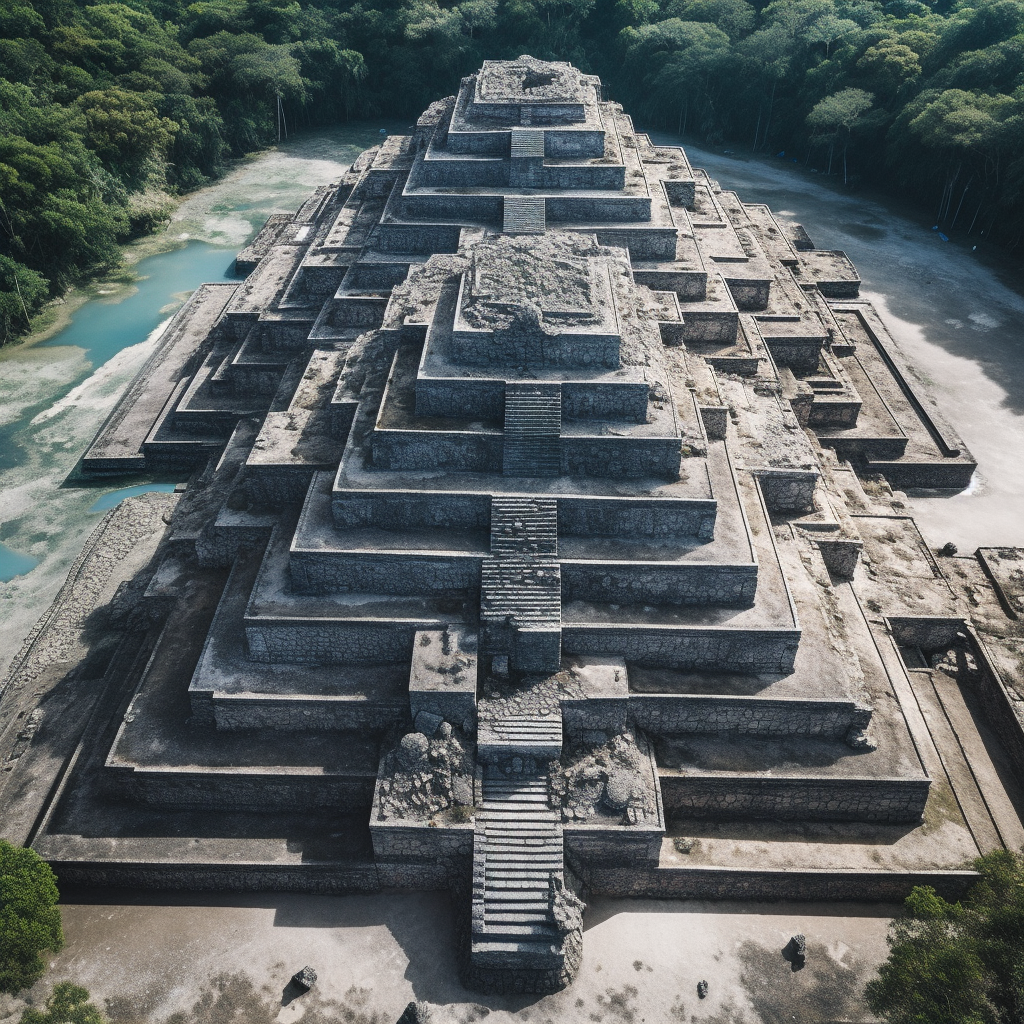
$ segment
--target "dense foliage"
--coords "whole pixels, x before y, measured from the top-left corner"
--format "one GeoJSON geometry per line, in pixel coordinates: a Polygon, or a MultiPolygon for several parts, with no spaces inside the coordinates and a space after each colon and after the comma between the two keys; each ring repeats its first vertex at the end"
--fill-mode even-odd
{"type": "Polygon", "coordinates": [[[949,904],[930,887],[917,887],[906,901],[906,916],[894,920],[889,933],[890,956],[866,990],[870,1009],[889,1024],[1004,1024],[1024,1020],[1024,857],[999,850],[979,859],[974,866],[982,875],[962,903],[949,904]]]}
{"type": "Polygon", "coordinates": [[[25,1010],[20,1019],[20,1024],[105,1024],[105,1018],[98,1008],[89,1002],[89,992],[84,988],[65,982],[57,984],[42,1011],[31,1007],[25,1010]]]}
{"type": "Polygon", "coordinates": [[[1024,233],[1024,2],[1020,0],[772,0],[456,0],[123,0],[5,0],[0,5],[0,342],[24,329],[39,304],[74,280],[118,261],[118,241],[151,228],[161,215],[160,195],[196,187],[219,174],[226,158],[266,146],[288,129],[359,116],[412,116],[489,57],[535,56],[569,60],[599,75],[641,123],[684,129],[704,141],[773,155],[780,152],[846,178],[863,178],[926,203],[943,224],[984,231],[1015,247],[1024,233]]]}
{"type": "Polygon", "coordinates": [[[43,973],[45,966],[39,954],[43,951],[58,952],[63,946],[63,935],[59,911],[57,907],[58,893],[54,875],[49,866],[33,851],[14,846],[0,839],[0,992],[15,993],[32,985],[43,973]]]}

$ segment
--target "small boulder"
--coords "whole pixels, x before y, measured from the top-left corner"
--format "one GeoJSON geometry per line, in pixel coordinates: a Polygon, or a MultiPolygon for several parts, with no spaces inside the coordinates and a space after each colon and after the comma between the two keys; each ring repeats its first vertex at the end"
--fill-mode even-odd
{"type": "Polygon", "coordinates": [[[707,980],[701,980],[697,985],[697,992],[699,999],[703,999],[707,996],[709,988],[707,980]]]}
{"type": "Polygon", "coordinates": [[[433,737],[443,723],[443,718],[433,713],[425,711],[421,711],[416,715],[414,724],[417,732],[429,737],[433,737]]]}
{"type": "Polygon", "coordinates": [[[429,749],[429,743],[426,736],[419,732],[406,734],[400,741],[397,752],[398,765],[407,770],[413,768],[427,760],[429,749]]]}
{"type": "Polygon", "coordinates": [[[786,960],[791,963],[794,971],[803,967],[806,961],[806,940],[803,934],[793,935],[783,951],[783,955],[786,960]]]}
{"type": "Polygon", "coordinates": [[[305,993],[315,986],[317,979],[316,971],[312,967],[307,965],[291,977],[292,982],[305,993]]]}
{"type": "Polygon", "coordinates": [[[635,781],[631,772],[618,768],[613,767],[609,772],[605,786],[604,801],[612,810],[624,810],[629,804],[633,791],[635,781]]]}

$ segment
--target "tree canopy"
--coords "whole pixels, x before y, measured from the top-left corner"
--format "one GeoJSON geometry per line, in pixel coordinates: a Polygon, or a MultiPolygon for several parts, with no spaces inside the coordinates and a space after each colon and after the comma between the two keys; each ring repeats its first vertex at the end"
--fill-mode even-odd
{"type": "Polygon", "coordinates": [[[866,989],[870,1009],[889,1024],[996,1024],[1024,1020],[1024,857],[999,850],[977,860],[975,866],[982,876],[962,902],[948,903],[930,887],[916,887],[907,899],[904,916],[893,921],[888,938],[890,955],[866,989]]]}
{"type": "Polygon", "coordinates": [[[707,143],[728,142],[756,153],[797,153],[801,162],[831,172],[832,155],[843,154],[843,174],[925,203],[931,212],[941,196],[940,224],[973,228],[1014,248],[1024,239],[1024,3],[1017,0],[546,0],[6,0],[0,7],[0,259],[0,344],[21,330],[46,298],[119,260],[119,243],[152,227],[152,205],[133,203],[133,193],[190,190],[221,174],[226,160],[274,143],[281,131],[359,117],[413,117],[437,97],[448,95],[486,58],[511,58],[527,51],[542,59],[569,60],[602,79],[640,124],[682,130],[707,143]]]}
{"type": "Polygon", "coordinates": [[[46,966],[39,954],[44,951],[57,952],[63,947],[64,940],[57,903],[59,896],[53,871],[34,851],[12,845],[0,839],[0,992],[15,993],[30,986],[42,976],[46,966]]]}

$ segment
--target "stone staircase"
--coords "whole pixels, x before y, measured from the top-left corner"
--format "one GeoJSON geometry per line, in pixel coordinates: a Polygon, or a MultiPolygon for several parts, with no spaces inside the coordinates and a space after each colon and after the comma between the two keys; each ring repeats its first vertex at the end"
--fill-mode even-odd
{"type": "Polygon", "coordinates": [[[561,653],[561,577],[559,563],[554,559],[514,557],[485,559],[481,568],[481,636],[483,653],[494,656],[507,654],[512,670],[525,672],[558,672],[561,653]]]}
{"type": "Polygon", "coordinates": [[[541,196],[505,196],[503,202],[503,232],[507,234],[543,234],[546,227],[545,198],[541,196]]]}
{"type": "MultiPolygon", "coordinates": [[[[474,843],[471,959],[477,967],[500,969],[531,967],[537,969],[558,969],[563,958],[561,937],[551,913],[551,877],[562,878],[563,864],[562,828],[557,814],[548,806],[547,777],[543,772],[529,771],[530,759],[518,759],[522,772],[491,766],[486,769],[483,781],[483,801],[477,810],[474,843]]],[[[550,725],[545,719],[534,723],[540,730],[550,725]]],[[[530,731],[525,720],[516,727],[530,731]]]]}
{"type": "Polygon", "coordinates": [[[528,497],[494,496],[491,503],[491,553],[496,557],[523,555],[557,556],[557,499],[528,497]]]}
{"type": "Polygon", "coordinates": [[[561,430],[561,385],[529,384],[506,384],[504,433],[503,472],[506,476],[554,477],[561,474],[560,434],[561,430]]]}

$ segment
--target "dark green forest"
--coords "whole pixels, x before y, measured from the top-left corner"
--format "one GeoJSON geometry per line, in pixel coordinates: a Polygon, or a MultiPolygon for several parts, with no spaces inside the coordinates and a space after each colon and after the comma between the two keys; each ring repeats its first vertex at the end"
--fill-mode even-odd
{"type": "Polygon", "coordinates": [[[765,6],[743,0],[228,0],[128,0],[118,4],[82,0],[0,0],[0,343],[24,331],[43,302],[85,277],[118,265],[121,241],[151,230],[166,214],[166,196],[198,187],[222,172],[228,160],[273,144],[280,132],[356,118],[414,116],[433,98],[450,93],[483,59],[532,55],[571,61],[601,78],[642,125],[680,130],[705,143],[771,156],[781,151],[851,187],[860,182],[915,201],[948,230],[971,230],[1015,250],[1024,238],[1024,0],[935,0],[775,0],[765,6]]]}

